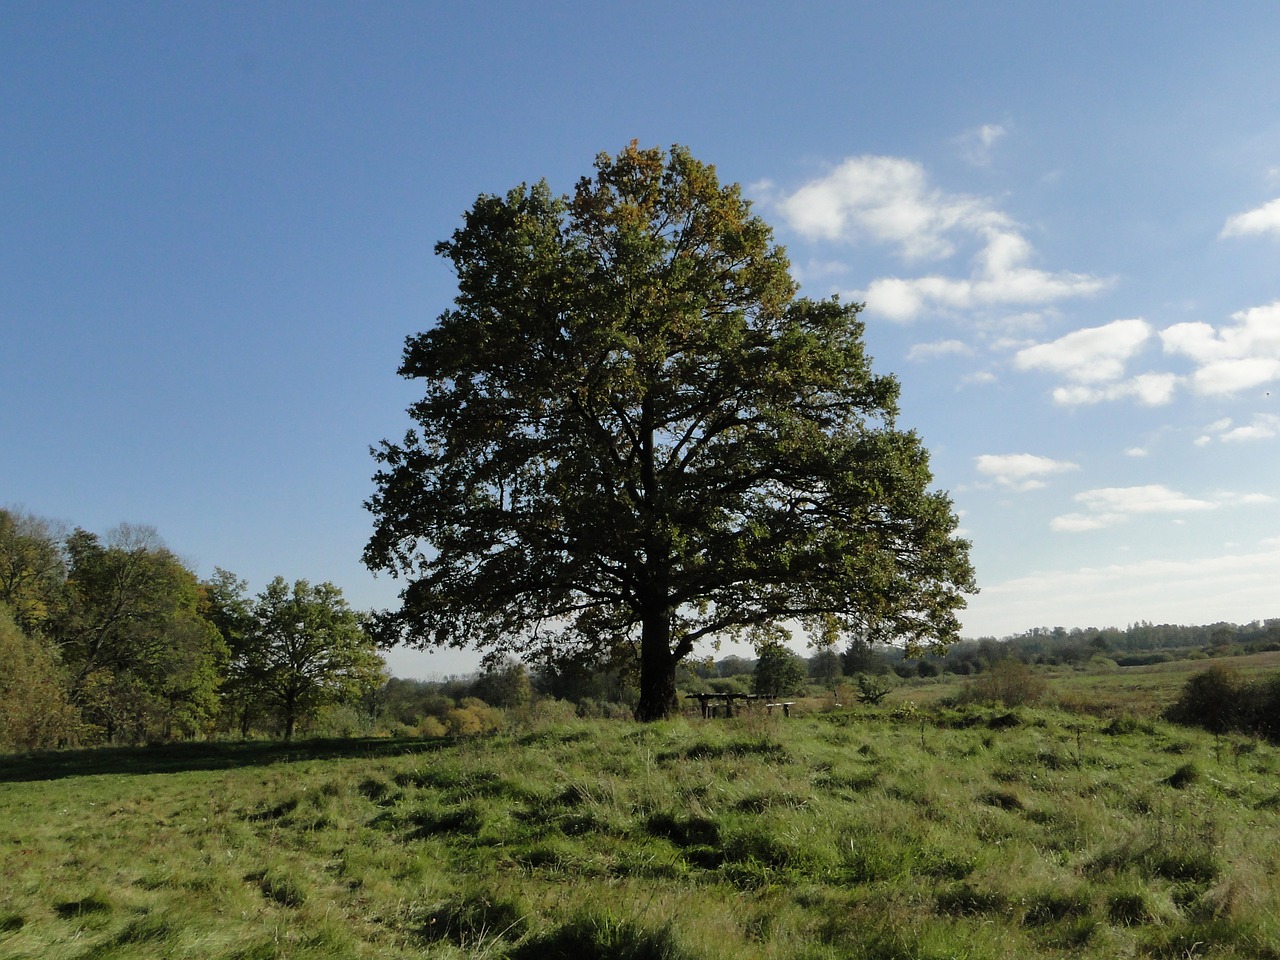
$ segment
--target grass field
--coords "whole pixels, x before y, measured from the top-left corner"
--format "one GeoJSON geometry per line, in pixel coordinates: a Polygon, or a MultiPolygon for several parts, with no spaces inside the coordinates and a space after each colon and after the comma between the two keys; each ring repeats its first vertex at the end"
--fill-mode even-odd
{"type": "Polygon", "coordinates": [[[557,711],[511,718],[505,733],[485,738],[182,746],[130,751],[96,751],[3,761],[0,777],[0,958],[340,958],[344,957],[857,958],[1217,957],[1280,958],[1280,752],[1270,744],[1166,726],[1152,707],[1173,698],[1186,673],[1146,668],[1106,674],[1054,676],[1051,695],[1070,707],[1014,710],[939,707],[939,683],[903,686],[880,708],[811,709],[789,719],[752,713],[730,720],[681,719],[654,725],[567,719],[557,711]]]}

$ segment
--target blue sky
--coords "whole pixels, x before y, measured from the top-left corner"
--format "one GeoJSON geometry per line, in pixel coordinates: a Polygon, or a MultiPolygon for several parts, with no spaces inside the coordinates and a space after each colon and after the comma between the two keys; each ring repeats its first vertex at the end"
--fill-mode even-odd
{"type": "MultiPolygon", "coordinates": [[[[602,149],[681,143],[743,188],[786,246],[805,293],[865,299],[870,352],[903,382],[902,424],[919,430],[970,537],[981,590],[965,615],[966,635],[1005,635],[1035,626],[1234,621],[1280,616],[1280,56],[1280,6],[1270,3],[531,3],[10,3],[0,11],[0,504],[102,532],[121,522],[150,524],[203,575],[222,565],[261,589],[272,576],[334,581],[361,608],[392,604],[397,584],[359,565],[371,522],[360,504],[372,492],[369,444],[402,433],[414,387],[394,376],[404,336],[428,327],[452,299],[451,275],[432,252],[478,195],[542,178],[566,192],[602,149]]],[[[404,676],[464,670],[468,657],[395,653],[390,665],[404,676]]]]}

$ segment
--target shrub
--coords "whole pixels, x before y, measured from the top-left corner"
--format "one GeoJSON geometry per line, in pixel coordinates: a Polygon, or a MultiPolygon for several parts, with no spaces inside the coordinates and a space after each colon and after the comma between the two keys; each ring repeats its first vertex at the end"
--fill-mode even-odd
{"type": "Polygon", "coordinates": [[[891,690],[891,684],[882,676],[869,676],[864,674],[857,677],[858,692],[857,697],[860,702],[872,705],[878,705],[888,694],[891,690]]]}
{"type": "Polygon", "coordinates": [[[1184,686],[1181,696],[1166,712],[1166,718],[1178,723],[1203,727],[1211,732],[1222,733],[1248,725],[1248,719],[1244,714],[1246,684],[1234,670],[1215,663],[1206,670],[1189,678],[1184,686]]]}
{"type": "Polygon", "coordinates": [[[456,707],[448,711],[443,720],[449,734],[456,736],[474,735],[495,732],[503,727],[503,716],[500,711],[475,698],[466,698],[456,707]]]}
{"type": "Polygon", "coordinates": [[[1010,707],[1035,704],[1041,700],[1047,691],[1047,682],[1026,664],[1018,660],[1010,658],[1000,660],[993,664],[989,670],[973,683],[972,689],[976,699],[1010,707]]]}

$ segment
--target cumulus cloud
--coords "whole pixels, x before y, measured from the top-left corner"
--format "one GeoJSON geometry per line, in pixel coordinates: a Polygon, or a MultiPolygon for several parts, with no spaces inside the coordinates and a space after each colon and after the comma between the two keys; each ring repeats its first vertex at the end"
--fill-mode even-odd
{"type": "MultiPolygon", "coordinates": [[[[957,310],[1008,305],[1037,305],[1096,292],[1109,284],[1107,280],[1083,274],[1044,271],[1030,265],[1034,251],[1013,220],[985,199],[946,193],[931,186],[922,165],[900,157],[862,156],[852,158],[776,202],[784,218],[794,230],[811,239],[845,242],[868,240],[893,246],[906,261],[941,260],[956,255],[960,242],[979,244],[968,276],[885,277],[873,281],[858,297],[866,301],[869,310],[894,320],[909,321],[929,307],[957,310]]],[[[995,142],[997,128],[993,127],[985,134],[995,142]]]]}
{"type": "Polygon", "coordinates": [[[1082,405],[1131,398],[1149,406],[1157,406],[1170,403],[1181,378],[1173,374],[1163,373],[1151,373],[1136,376],[1126,381],[1096,386],[1077,384],[1054,388],[1052,395],[1056,403],[1066,406],[1082,405]]]}
{"type": "Polygon", "coordinates": [[[999,485],[1019,492],[1023,492],[1044,487],[1046,477],[1079,469],[1077,464],[1066,461],[1059,461],[1036,455],[1023,453],[1002,455],[982,455],[975,458],[975,466],[978,472],[999,485]]]}
{"type": "Polygon", "coordinates": [[[1153,329],[1144,319],[1115,320],[1102,326],[1080,329],[1052,341],[1024,347],[1016,352],[1013,362],[1016,369],[1051,373],[1070,382],[1052,391],[1055,402],[1068,406],[1131,398],[1151,407],[1168,403],[1173,397],[1180,377],[1171,373],[1145,373],[1124,381],[1126,365],[1152,337],[1153,329]]]}
{"type": "Polygon", "coordinates": [[[1224,238],[1271,234],[1280,237],[1280,199],[1275,199],[1255,209],[1231,216],[1226,222],[1219,236],[1224,238]]]}
{"type": "Polygon", "coordinates": [[[909,159],[881,156],[861,156],[848,159],[825,176],[810,182],[779,202],[780,210],[791,227],[811,239],[849,242],[864,238],[897,246],[901,255],[909,259],[936,259],[951,256],[956,249],[948,234],[957,229],[969,230],[1010,225],[1008,219],[977,198],[945,194],[929,186],[923,166],[909,159]]]}
{"type": "Polygon", "coordinates": [[[1014,365],[1021,370],[1044,370],[1079,383],[1091,383],[1115,380],[1123,375],[1126,362],[1142,348],[1152,334],[1151,326],[1143,319],[1117,320],[1102,326],[1077,330],[1053,341],[1024,348],[1014,356],[1014,365]]]}
{"type": "Polygon", "coordinates": [[[1193,389],[1203,395],[1221,395],[1234,393],[1280,379],[1280,300],[1232,314],[1231,323],[1218,329],[1204,322],[1177,323],[1159,332],[1166,353],[1185,356],[1198,366],[1191,378],[1193,389]]]}
{"type": "Polygon", "coordinates": [[[1074,499],[1084,507],[1085,511],[1056,517],[1050,522],[1051,529],[1062,532],[1079,532],[1110,527],[1124,522],[1136,515],[1155,514],[1182,515],[1216,510],[1225,506],[1248,505],[1272,502],[1272,498],[1264,494],[1250,494],[1220,493],[1209,499],[1191,497],[1161,484],[1139,486],[1099,488],[1078,493],[1074,499]]]}
{"type": "Polygon", "coordinates": [[[1214,434],[1222,442],[1228,443],[1267,440],[1280,435],[1280,416],[1269,414],[1256,414],[1252,423],[1245,425],[1233,426],[1233,421],[1229,419],[1220,420],[1208,426],[1204,435],[1196,441],[1199,446],[1212,442],[1214,434]]]}

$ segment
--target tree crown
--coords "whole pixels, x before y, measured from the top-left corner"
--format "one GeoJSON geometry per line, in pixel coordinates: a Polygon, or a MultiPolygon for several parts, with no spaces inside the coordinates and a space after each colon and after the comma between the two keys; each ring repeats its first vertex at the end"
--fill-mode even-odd
{"type": "Polygon", "coordinates": [[[408,338],[400,373],[423,384],[425,396],[409,410],[417,425],[402,441],[378,446],[377,491],[367,505],[377,519],[364,561],[407,579],[400,609],[382,616],[383,636],[426,644],[475,645],[494,653],[622,648],[651,632],[677,661],[701,638],[774,630],[782,622],[821,631],[870,629],[916,646],[949,638],[974,577],[946,495],[931,491],[927,455],[915,433],[896,429],[898,383],[871,370],[858,305],[799,297],[784,252],[738,191],[680,147],[642,150],[634,143],[615,157],[602,154],[571,196],[555,197],[545,183],[479,198],[451,239],[436,246],[458,275],[458,296],[432,329],[408,338]]]}

